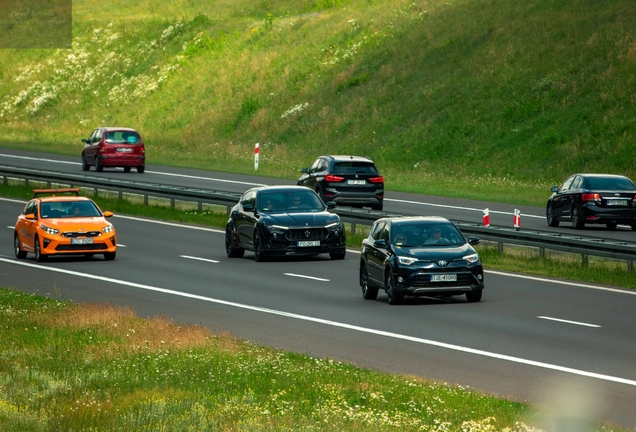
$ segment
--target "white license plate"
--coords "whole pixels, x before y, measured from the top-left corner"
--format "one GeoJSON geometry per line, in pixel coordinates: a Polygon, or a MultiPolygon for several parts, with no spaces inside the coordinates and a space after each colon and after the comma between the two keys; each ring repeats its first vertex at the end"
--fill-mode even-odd
{"type": "Polygon", "coordinates": [[[132,150],[131,148],[127,147],[120,147],[116,148],[116,151],[119,152],[131,152],[132,150]]]}
{"type": "Polygon", "coordinates": [[[612,206],[626,206],[628,205],[628,201],[627,200],[617,199],[610,199],[608,200],[607,201],[607,205],[612,206]]]}
{"type": "Polygon", "coordinates": [[[297,244],[298,247],[305,247],[320,246],[320,241],[298,241],[297,244]]]}
{"type": "Polygon", "coordinates": [[[71,239],[71,244],[76,245],[81,245],[92,244],[94,243],[93,238],[75,238],[71,239]]]}
{"type": "Polygon", "coordinates": [[[430,281],[433,282],[453,282],[457,281],[457,275],[455,274],[435,274],[430,276],[430,281]]]}
{"type": "Polygon", "coordinates": [[[366,180],[347,180],[347,184],[354,185],[364,185],[366,184],[366,180]]]}

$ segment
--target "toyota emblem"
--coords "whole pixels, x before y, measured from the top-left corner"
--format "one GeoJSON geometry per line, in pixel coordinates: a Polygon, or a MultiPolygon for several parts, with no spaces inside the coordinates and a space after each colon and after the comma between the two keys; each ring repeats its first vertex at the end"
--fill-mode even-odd
{"type": "Polygon", "coordinates": [[[438,265],[441,267],[447,266],[448,262],[444,260],[440,260],[439,262],[438,260],[438,265]]]}

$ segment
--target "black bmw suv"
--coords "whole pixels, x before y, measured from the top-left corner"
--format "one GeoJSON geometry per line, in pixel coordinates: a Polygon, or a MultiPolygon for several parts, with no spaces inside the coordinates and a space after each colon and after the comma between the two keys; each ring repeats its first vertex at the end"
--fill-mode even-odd
{"type": "Polygon", "coordinates": [[[322,155],[316,159],[310,168],[304,168],[300,171],[303,173],[297,183],[298,185],[305,186],[315,191],[322,198],[323,202],[334,202],[339,205],[345,205],[361,207],[368,206],[375,210],[383,210],[384,186],[384,180],[372,160],[366,156],[332,155],[322,155]]]}

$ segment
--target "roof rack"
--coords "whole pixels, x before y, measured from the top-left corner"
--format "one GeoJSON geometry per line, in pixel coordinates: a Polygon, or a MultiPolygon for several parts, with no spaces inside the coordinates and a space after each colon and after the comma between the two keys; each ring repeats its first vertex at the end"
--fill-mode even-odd
{"type": "Polygon", "coordinates": [[[80,188],[60,188],[58,189],[34,189],[33,192],[34,193],[33,198],[43,195],[50,195],[55,196],[58,194],[72,194],[79,197],[80,192],[80,188]]]}

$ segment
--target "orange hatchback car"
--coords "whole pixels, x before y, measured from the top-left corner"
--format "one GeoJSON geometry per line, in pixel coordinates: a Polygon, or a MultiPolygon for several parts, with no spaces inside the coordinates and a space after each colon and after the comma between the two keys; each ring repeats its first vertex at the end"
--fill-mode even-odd
{"type": "Polygon", "coordinates": [[[88,171],[90,166],[94,166],[96,171],[101,172],[105,168],[123,167],[125,172],[130,172],[131,168],[135,167],[138,173],[143,173],[145,169],[145,148],[144,143],[139,133],[135,130],[130,128],[114,127],[102,127],[94,130],[88,139],[82,139],[84,146],[81,156],[83,171],[88,171]]]}
{"type": "Polygon", "coordinates": [[[34,190],[34,198],[26,204],[15,225],[14,240],[14,250],[16,258],[21,259],[26,258],[28,252],[34,253],[36,261],[41,262],[53,255],[61,255],[82,254],[86,256],[103,253],[105,260],[114,260],[116,256],[117,245],[115,227],[105,219],[113,216],[112,212],[102,212],[92,200],[86,197],[79,196],[80,188],[67,188],[65,189],[46,189],[34,190]]]}

